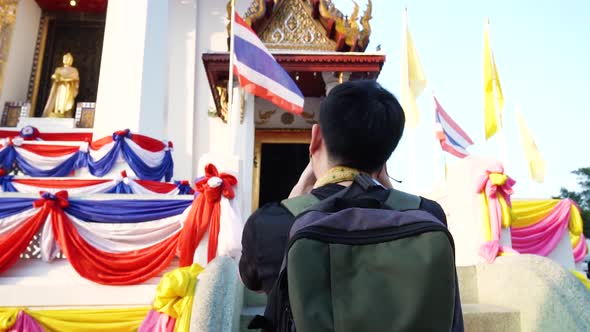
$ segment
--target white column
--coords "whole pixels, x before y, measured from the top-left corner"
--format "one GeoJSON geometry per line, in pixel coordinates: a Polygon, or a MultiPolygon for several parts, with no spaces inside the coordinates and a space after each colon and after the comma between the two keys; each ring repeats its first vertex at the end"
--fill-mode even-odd
{"type": "Polygon", "coordinates": [[[13,27],[10,49],[4,71],[4,78],[0,98],[0,110],[3,110],[5,102],[13,102],[26,101],[29,81],[33,61],[38,30],[41,14],[41,10],[34,0],[19,0],[16,12],[16,20],[13,27]]]}
{"type": "Polygon", "coordinates": [[[168,67],[167,59],[168,53],[168,1],[156,0],[111,0],[108,5],[97,100],[97,107],[94,126],[95,139],[110,134],[114,131],[127,128],[148,136],[164,139],[166,119],[168,77],[167,73],[168,67]]]}
{"type": "Polygon", "coordinates": [[[198,129],[194,129],[195,91],[195,65],[203,66],[195,52],[196,42],[196,14],[197,0],[169,0],[169,21],[168,44],[169,53],[168,70],[168,99],[166,133],[165,137],[174,143],[173,158],[175,162],[174,179],[193,180],[193,158],[193,136],[198,129]]]}

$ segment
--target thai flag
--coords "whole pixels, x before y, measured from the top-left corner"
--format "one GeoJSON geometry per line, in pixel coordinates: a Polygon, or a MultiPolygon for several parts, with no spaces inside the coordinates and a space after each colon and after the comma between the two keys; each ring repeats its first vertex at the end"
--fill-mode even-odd
{"type": "Polygon", "coordinates": [[[242,18],[236,12],[233,32],[234,36],[234,67],[233,65],[234,74],[238,77],[240,85],[248,92],[254,95],[267,100],[285,110],[298,114],[303,113],[304,97],[299,88],[289,75],[274,58],[254,32],[242,18]]]}
{"type": "Polygon", "coordinates": [[[466,158],[469,154],[467,147],[474,144],[472,140],[444,110],[436,98],[433,96],[435,107],[436,133],[441,145],[441,148],[445,151],[459,158],[466,158]]]}

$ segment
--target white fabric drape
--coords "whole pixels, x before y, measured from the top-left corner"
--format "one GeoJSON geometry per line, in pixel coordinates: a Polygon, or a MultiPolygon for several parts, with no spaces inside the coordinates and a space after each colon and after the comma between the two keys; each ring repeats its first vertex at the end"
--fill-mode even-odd
{"type": "Polygon", "coordinates": [[[39,212],[40,208],[33,208],[8,217],[0,219],[0,236],[12,231],[19,226],[28,219],[35,215],[35,214],[39,212]]]}
{"type": "Polygon", "coordinates": [[[133,140],[125,138],[125,141],[131,150],[140,157],[141,160],[151,167],[157,167],[162,164],[163,160],[165,156],[165,149],[160,151],[156,152],[149,151],[142,148],[136,143],[133,140]]]}
{"type": "Polygon", "coordinates": [[[23,148],[15,147],[16,152],[31,165],[39,169],[44,170],[48,170],[52,169],[56,167],[74,155],[75,153],[71,153],[66,155],[53,157],[43,156],[29,151],[23,148]]]}

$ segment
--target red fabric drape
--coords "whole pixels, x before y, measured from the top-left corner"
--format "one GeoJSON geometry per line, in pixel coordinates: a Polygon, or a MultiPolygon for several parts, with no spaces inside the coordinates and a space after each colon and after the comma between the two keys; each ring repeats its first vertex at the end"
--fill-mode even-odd
{"type": "Polygon", "coordinates": [[[58,157],[66,155],[77,152],[79,150],[79,146],[72,146],[50,145],[34,145],[26,144],[26,145],[19,146],[24,149],[39,155],[50,157],[58,157]]]}
{"type": "Polygon", "coordinates": [[[33,237],[39,230],[41,226],[46,219],[50,211],[50,207],[44,207],[36,214],[24,222],[22,225],[8,233],[7,233],[0,237],[0,273],[2,273],[18,261],[21,254],[25,251],[33,237]]]}
{"type": "Polygon", "coordinates": [[[4,261],[13,263],[18,259],[18,255],[25,250],[31,239],[50,213],[51,217],[52,227],[56,240],[72,266],[81,276],[98,283],[113,285],[137,284],[157,275],[167,267],[176,254],[176,247],[178,239],[178,234],[155,245],[141,250],[122,253],[110,253],[99,250],[84,241],[62,209],[69,205],[67,191],[61,191],[53,195],[42,193],[42,199],[35,202],[35,206],[42,207],[42,211],[12,233],[22,229],[22,234],[7,234],[6,238],[10,241],[0,241],[0,254],[2,266],[4,268],[4,261]]]}
{"type": "Polygon", "coordinates": [[[180,236],[178,245],[180,258],[180,266],[188,266],[192,264],[195,251],[208,229],[209,230],[208,253],[208,262],[214,259],[217,252],[218,239],[220,224],[220,201],[222,195],[229,199],[233,199],[235,195],[233,188],[237,183],[237,179],[232,175],[224,173],[219,174],[217,169],[213,164],[208,164],[205,168],[205,177],[196,183],[196,189],[200,194],[193,203],[182,232],[180,236]],[[209,186],[209,180],[214,177],[218,178],[222,181],[220,186],[215,187],[209,186]]]}
{"type": "Polygon", "coordinates": [[[53,209],[52,214],[52,225],[56,240],[72,266],[81,276],[98,283],[112,285],[122,285],[137,284],[156,276],[168,266],[176,254],[176,247],[178,240],[178,233],[166,240],[150,247],[136,251],[121,253],[110,253],[99,250],[84,241],[78,233],[65,213],[60,209],[53,209]]]}
{"type": "Polygon", "coordinates": [[[58,189],[62,189],[79,188],[83,187],[96,185],[111,181],[113,181],[109,179],[105,180],[99,179],[69,179],[57,180],[49,178],[47,179],[26,179],[23,178],[19,179],[13,179],[12,182],[19,183],[25,185],[40,187],[58,189]]]}

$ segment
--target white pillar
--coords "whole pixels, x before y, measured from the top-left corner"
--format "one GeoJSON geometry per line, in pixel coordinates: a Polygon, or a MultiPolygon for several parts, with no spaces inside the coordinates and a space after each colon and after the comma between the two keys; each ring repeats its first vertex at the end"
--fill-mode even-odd
{"type": "MultiPolygon", "coordinates": [[[[477,185],[482,175],[484,175],[487,168],[495,164],[495,160],[474,157],[470,157],[456,162],[449,170],[446,183],[435,192],[424,196],[439,202],[447,214],[448,227],[453,236],[455,242],[456,266],[463,266],[473,265],[482,261],[479,255],[479,250],[484,241],[483,215],[481,194],[476,193],[477,185]]],[[[502,229],[500,241],[500,245],[511,247],[511,236],[510,229],[502,229]]]]}
{"type": "Polygon", "coordinates": [[[13,28],[10,47],[7,60],[4,70],[4,77],[0,94],[0,110],[3,110],[5,102],[16,101],[14,102],[26,101],[28,89],[28,85],[35,51],[35,46],[41,14],[41,10],[34,0],[20,0],[16,9],[16,19],[13,28]]]}
{"type": "Polygon", "coordinates": [[[97,107],[94,126],[94,135],[97,139],[118,130],[128,128],[132,131],[164,140],[166,117],[168,76],[167,72],[168,40],[168,1],[156,0],[111,0],[108,5],[97,100],[97,107]]]}
{"type": "Polygon", "coordinates": [[[196,14],[197,0],[169,0],[169,19],[168,46],[169,51],[168,72],[168,97],[166,138],[174,143],[173,157],[175,164],[174,179],[193,180],[193,158],[193,137],[196,131],[194,127],[195,93],[195,65],[203,66],[197,54],[195,57],[196,37],[196,14]]]}

